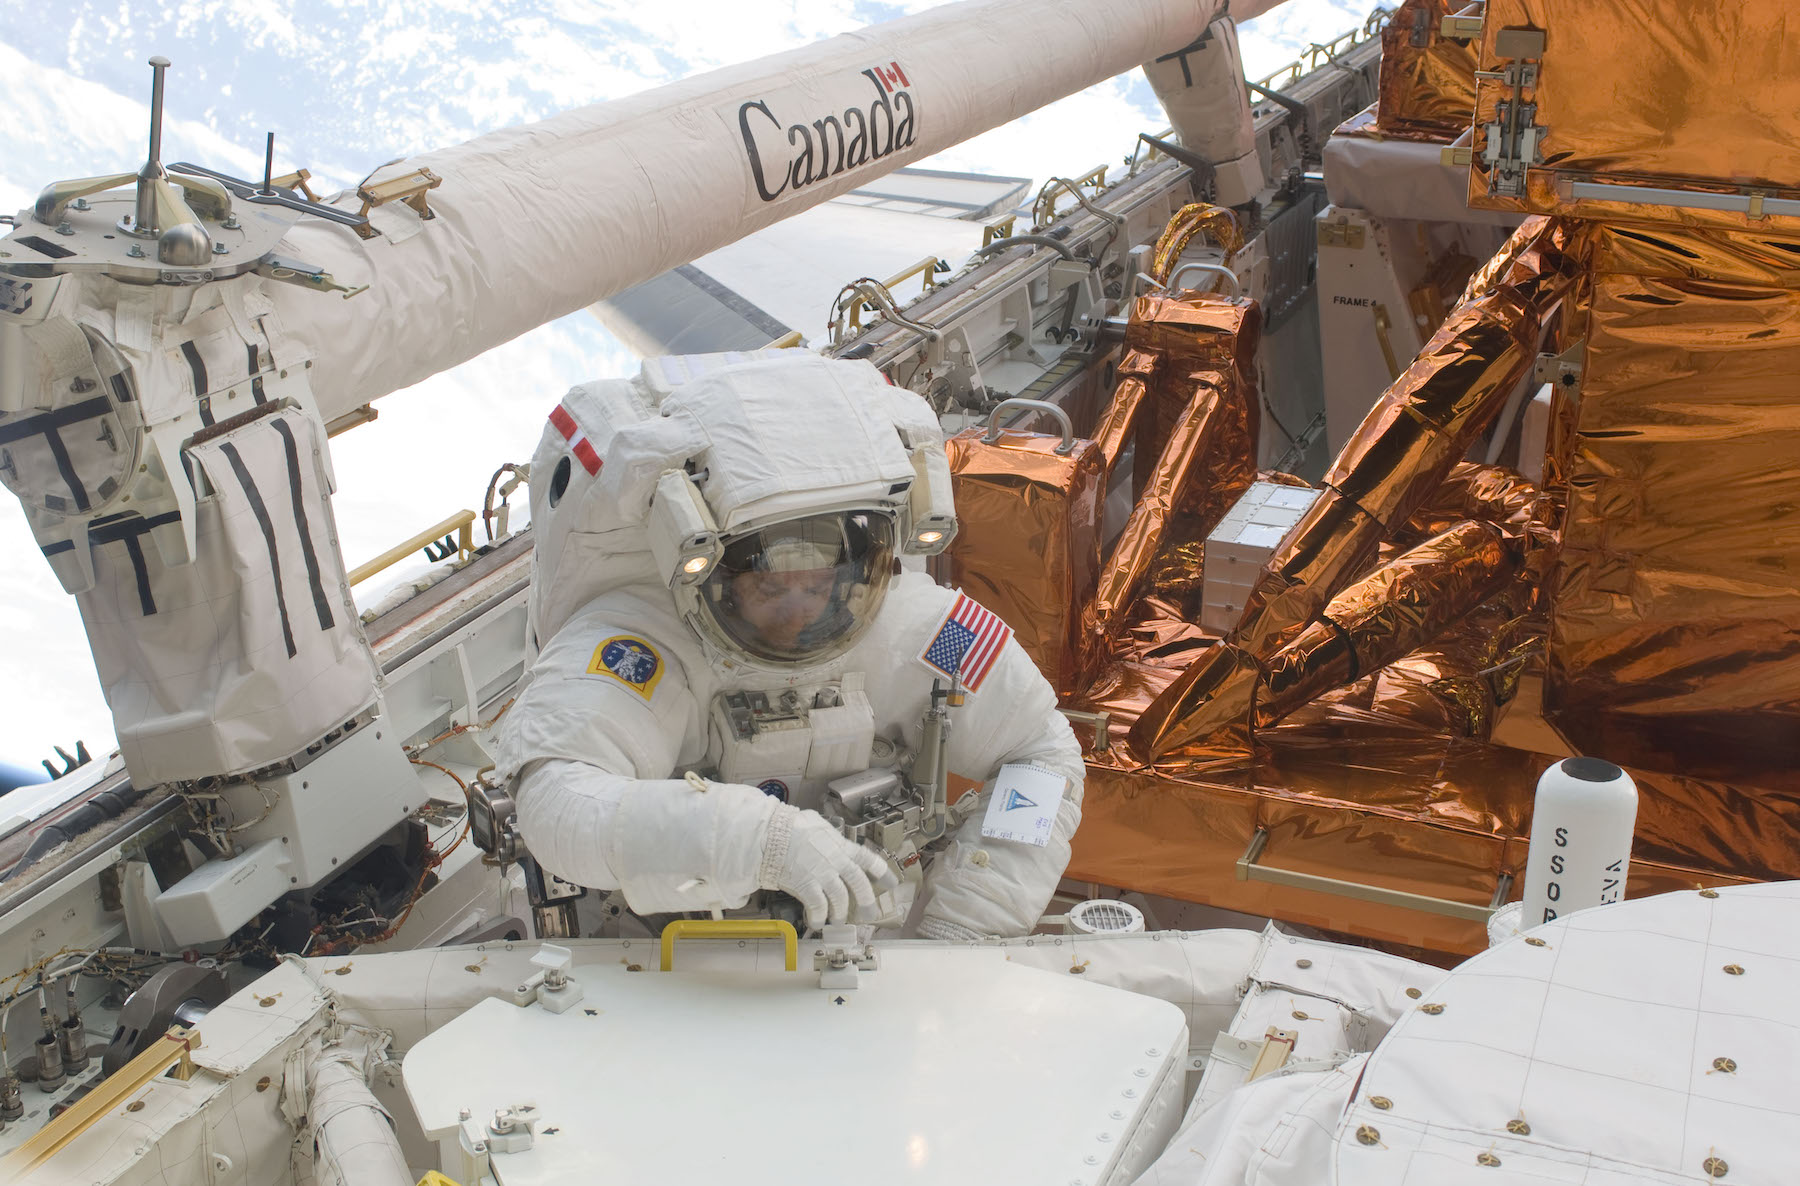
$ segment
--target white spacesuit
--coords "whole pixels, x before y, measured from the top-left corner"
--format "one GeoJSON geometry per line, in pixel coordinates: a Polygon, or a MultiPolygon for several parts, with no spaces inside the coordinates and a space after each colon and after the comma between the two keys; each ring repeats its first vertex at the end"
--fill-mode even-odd
{"type": "Polygon", "coordinates": [[[952,938],[1025,934],[1038,919],[1065,868],[1080,813],[1082,756],[1047,683],[996,616],[901,561],[941,550],[955,530],[940,430],[928,406],[868,365],[784,351],[737,362],[732,356],[653,360],[636,379],[577,387],[556,409],[531,467],[536,564],[530,617],[542,651],[500,731],[499,777],[515,777],[520,833],[543,868],[577,885],[620,890],[637,914],[741,908],[762,890],[798,898],[809,924],[906,918],[919,858],[910,849],[852,843],[819,809],[852,800],[844,778],[898,766],[925,747],[923,716],[954,676],[967,698],[949,711],[949,784],[987,788],[958,804],[941,842],[929,847],[908,926],[927,937],[952,938]]]}

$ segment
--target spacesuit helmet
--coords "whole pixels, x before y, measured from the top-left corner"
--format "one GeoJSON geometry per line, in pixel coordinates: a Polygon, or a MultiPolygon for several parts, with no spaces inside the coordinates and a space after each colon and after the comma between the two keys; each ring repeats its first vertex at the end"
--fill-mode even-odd
{"type": "Polygon", "coordinates": [[[697,626],[710,641],[728,654],[758,665],[793,666],[824,662],[844,652],[865,632],[880,610],[894,566],[897,524],[891,509],[859,508],[818,512],[739,532],[725,539],[721,559],[699,589],[697,626]]]}

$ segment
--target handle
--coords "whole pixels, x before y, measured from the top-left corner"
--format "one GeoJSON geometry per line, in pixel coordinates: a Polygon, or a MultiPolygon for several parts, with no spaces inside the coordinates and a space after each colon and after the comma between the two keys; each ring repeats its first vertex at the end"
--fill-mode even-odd
{"type": "Polygon", "coordinates": [[[988,421],[987,430],[981,438],[982,442],[991,444],[998,439],[1001,430],[998,426],[998,419],[1001,413],[1010,406],[1027,407],[1050,413],[1059,421],[1063,442],[1053,450],[1058,455],[1068,455],[1074,450],[1074,437],[1071,420],[1062,408],[1047,401],[1016,397],[1001,401],[993,410],[988,421]]]}
{"type": "Polygon", "coordinates": [[[781,938],[784,942],[786,971],[793,972],[798,968],[798,935],[792,924],[784,920],[772,919],[679,919],[666,924],[661,935],[661,971],[672,971],[675,941],[680,938],[738,939],[755,938],[781,938]]]}
{"type": "Polygon", "coordinates": [[[1507,901],[1513,881],[1512,873],[1501,873],[1490,905],[1483,906],[1317,875],[1272,868],[1258,864],[1268,839],[1268,829],[1258,827],[1244,854],[1236,863],[1237,881],[1255,880],[1282,886],[1330,894],[1362,901],[1483,923],[1507,901]]]}
{"type": "Polygon", "coordinates": [[[1216,275],[1226,281],[1230,296],[1237,297],[1242,295],[1242,286],[1239,277],[1230,269],[1220,265],[1202,262],[1191,262],[1177,267],[1165,289],[1172,293],[1180,290],[1180,281],[1187,272],[1199,272],[1216,275]]]}

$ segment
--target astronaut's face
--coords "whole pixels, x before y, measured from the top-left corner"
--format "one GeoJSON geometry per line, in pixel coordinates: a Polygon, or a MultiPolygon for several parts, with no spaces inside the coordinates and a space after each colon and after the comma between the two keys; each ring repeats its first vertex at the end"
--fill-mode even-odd
{"type": "Polygon", "coordinates": [[[731,578],[731,596],[743,621],[760,635],[767,645],[781,651],[796,650],[804,632],[824,617],[830,608],[837,575],[836,568],[742,573],[731,578]]]}

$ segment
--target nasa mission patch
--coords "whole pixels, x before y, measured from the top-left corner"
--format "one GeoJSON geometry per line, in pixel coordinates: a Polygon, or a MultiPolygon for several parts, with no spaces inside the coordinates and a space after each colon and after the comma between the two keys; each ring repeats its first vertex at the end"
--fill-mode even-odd
{"type": "Polygon", "coordinates": [[[633,636],[620,635],[607,638],[596,648],[587,669],[589,674],[612,678],[631,688],[646,699],[650,699],[663,672],[663,660],[656,648],[644,640],[633,636]]]}

